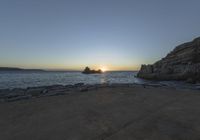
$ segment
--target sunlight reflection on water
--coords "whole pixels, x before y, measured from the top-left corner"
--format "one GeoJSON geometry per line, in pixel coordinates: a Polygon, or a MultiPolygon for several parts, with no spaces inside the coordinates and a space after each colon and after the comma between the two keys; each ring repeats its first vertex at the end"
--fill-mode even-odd
{"type": "Polygon", "coordinates": [[[200,87],[200,85],[193,85],[178,81],[150,81],[138,78],[134,78],[137,73],[138,72],[105,72],[102,74],[95,74],[87,75],[83,74],[80,72],[0,72],[0,89],[11,88],[23,88],[39,86],[43,86],[56,85],[58,84],[63,85],[67,85],[79,83],[92,84],[102,84],[107,83],[114,84],[112,83],[133,84],[133,83],[140,84],[149,84],[171,86],[171,87],[192,88],[200,87]]]}
{"type": "Polygon", "coordinates": [[[0,72],[0,89],[7,88],[23,88],[35,86],[43,86],[59,84],[66,85],[79,83],[92,84],[114,83],[133,83],[134,81],[134,75],[137,73],[131,72],[106,72],[102,74],[97,74],[87,75],[83,74],[80,72],[0,72]]]}

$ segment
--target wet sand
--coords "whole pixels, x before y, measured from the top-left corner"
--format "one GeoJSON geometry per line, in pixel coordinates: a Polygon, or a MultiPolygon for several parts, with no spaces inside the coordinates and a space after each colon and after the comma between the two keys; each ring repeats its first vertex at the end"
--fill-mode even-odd
{"type": "Polygon", "coordinates": [[[158,87],[146,87],[135,85],[128,87],[119,86],[98,88],[91,90],[82,92],[78,91],[72,91],[64,95],[43,97],[41,98],[34,98],[12,102],[6,102],[0,103],[0,139],[3,140],[82,140],[200,140],[200,91],[194,90],[188,90],[158,87]]]}

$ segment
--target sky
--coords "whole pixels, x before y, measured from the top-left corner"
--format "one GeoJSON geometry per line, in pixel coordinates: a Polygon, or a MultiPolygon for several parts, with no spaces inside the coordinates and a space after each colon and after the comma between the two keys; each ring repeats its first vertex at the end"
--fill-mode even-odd
{"type": "Polygon", "coordinates": [[[0,0],[0,67],[7,67],[36,68],[46,69],[80,70],[87,66],[95,69],[102,68],[108,70],[138,70],[141,64],[151,64],[165,56],[176,46],[185,42],[192,40],[200,35],[200,12],[199,8],[200,0],[0,0]]]}

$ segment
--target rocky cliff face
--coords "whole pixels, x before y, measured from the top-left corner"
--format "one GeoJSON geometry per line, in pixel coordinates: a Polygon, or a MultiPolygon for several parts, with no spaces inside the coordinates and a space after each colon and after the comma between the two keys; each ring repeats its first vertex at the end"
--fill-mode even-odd
{"type": "Polygon", "coordinates": [[[152,65],[142,65],[140,70],[138,74],[138,77],[147,79],[162,80],[186,80],[189,82],[193,82],[200,81],[200,37],[199,37],[190,42],[186,43],[183,44],[178,46],[164,58],[159,61],[158,61],[152,65]]]}

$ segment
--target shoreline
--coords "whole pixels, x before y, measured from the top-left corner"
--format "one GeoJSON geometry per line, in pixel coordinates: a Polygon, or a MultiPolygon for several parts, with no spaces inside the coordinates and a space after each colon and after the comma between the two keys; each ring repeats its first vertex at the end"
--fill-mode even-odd
{"type": "Polygon", "coordinates": [[[90,86],[79,83],[79,84],[69,86],[49,86],[48,90],[41,87],[29,88],[25,91],[27,95],[31,95],[28,99],[24,96],[24,92],[19,89],[15,93],[15,95],[19,95],[21,92],[21,96],[13,96],[5,102],[0,104],[0,130],[0,138],[6,140],[39,140],[44,139],[53,140],[57,139],[80,140],[120,140],[127,139],[136,140],[140,139],[157,140],[163,140],[186,139],[195,140],[200,139],[200,130],[199,126],[200,122],[200,101],[199,103],[200,97],[199,90],[181,89],[177,89],[168,87],[150,86],[128,84],[102,85],[90,86]]]}
{"type": "Polygon", "coordinates": [[[135,84],[137,83],[129,84],[111,84],[107,83],[101,84],[93,84],[93,85],[81,83],[76,83],[78,84],[70,85],[60,85],[44,86],[32,87],[24,88],[4,89],[0,89],[0,103],[7,102],[12,102],[21,100],[25,100],[35,98],[45,97],[50,96],[54,96],[65,95],[72,92],[86,92],[99,89],[102,88],[127,87],[140,87],[145,88],[150,87],[168,89],[175,89],[198,90],[196,91],[200,90],[200,85],[198,85],[194,88],[195,87],[190,88],[188,87],[184,88],[172,86],[170,86],[162,84],[158,84],[152,83],[154,84],[149,83],[145,84],[135,84]]]}

